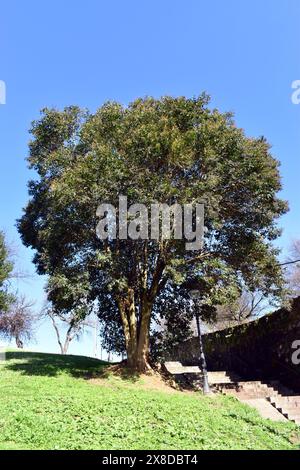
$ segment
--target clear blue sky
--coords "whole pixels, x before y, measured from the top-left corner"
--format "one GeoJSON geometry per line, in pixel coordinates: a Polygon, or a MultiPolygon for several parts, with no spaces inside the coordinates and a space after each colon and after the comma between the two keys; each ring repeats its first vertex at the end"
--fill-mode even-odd
{"type": "MultiPolygon", "coordinates": [[[[139,96],[183,95],[192,96],[207,91],[212,97],[214,106],[235,112],[237,124],[253,136],[265,135],[272,144],[274,154],[282,161],[283,195],[290,203],[290,212],[280,222],[284,229],[280,244],[285,250],[292,239],[300,236],[300,157],[300,107],[291,103],[291,82],[300,78],[300,0],[143,0],[107,0],[44,0],[12,0],[1,3],[0,55],[0,80],[5,80],[7,87],[7,105],[0,105],[0,193],[0,226],[18,248],[19,266],[33,275],[31,279],[19,283],[19,289],[37,302],[36,309],[43,301],[43,280],[34,275],[31,252],[22,247],[15,229],[15,222],[27,200],[26,183],[30,176],[25,163],[30,122],[38,117],[40,108],[47,106],[62,107],[73,103],[94,110],[108,99],[118,100],[125,104],[139,96]]],[[[46,351],[57,351],[54,334],[45,324],[38,333],[35,348],[46,351]]],[[[91,339],[87,338],[79,344],[72,347],[71,352],[89,353],[92,349],[91,339]]]]}

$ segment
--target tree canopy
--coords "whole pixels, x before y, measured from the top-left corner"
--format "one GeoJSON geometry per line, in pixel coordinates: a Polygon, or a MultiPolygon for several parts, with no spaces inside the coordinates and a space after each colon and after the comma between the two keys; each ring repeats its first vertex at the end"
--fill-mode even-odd
{"type": "Polygon", "coordinates": [[[48,297],[56,310],[67,313],[76,309],[83,317],[95,308],[110,337],[117,334],[120,346],[125,344],[129,366],[142,370],[147,368],[151,322],[166,313],[165,303],[187,302],[189,281],[196,281],[201,289],[204,312],[210,315],[214,306],[238,297],[245,285],[250,291],[259,290],[263,295],[279,296],[282,285],[282,273],[277,261],[277,251],[271,243],[280,235],[276,220],[287,210],[287,204],[276,196],[281,187],[278,163],[273,157],[266,139],[248,137],[236,126],[232,115],[209,108],[209,97],[204,94],[196,98],[172,97],[138,99],[126,107],[114,102],[105,103],[94,115],[73,106],[63,110],[43,109],[41,118],[33,123],[31,131],[33,138],[30,144],[29,166],[37,176],[29,184],[30,200],[18,225],[24,243],[36,251],[34,259],[38,273],[49,275],[48,297]],[[205,209],[205,241],[200,251],[186,251],[185,241],[172,237],[168,240],[116,239],[99,240],[96,235],[97,209],[100,203],[108,203],[117,207],[120,195],[128,197],[128,205],[139,203],[149,208],[153,203],[180,204],[204,203],[205,209]]]}

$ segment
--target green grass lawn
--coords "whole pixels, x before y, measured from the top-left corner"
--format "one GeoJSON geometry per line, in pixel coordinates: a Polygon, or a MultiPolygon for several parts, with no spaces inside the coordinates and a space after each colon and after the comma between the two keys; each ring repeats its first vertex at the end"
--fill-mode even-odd
{"type": "Polygon", "coordinates": [[[10,352],[0,366],[0,449],[148,449],[152,450],[191,449],[299,449],[299,428],[290,423],[276,423],[261,419],[255,411],[232,398],[219,396],[208,398],[198,393],[190,394],[179,392],[169,393],[165,391],[147,390],[139,379],[115,377],[105,372],[107,364],[92,359],[81,357],[19,352],[10,352]],[[87,380],[88,376],[103,376],[99,383],[87,380]]]}

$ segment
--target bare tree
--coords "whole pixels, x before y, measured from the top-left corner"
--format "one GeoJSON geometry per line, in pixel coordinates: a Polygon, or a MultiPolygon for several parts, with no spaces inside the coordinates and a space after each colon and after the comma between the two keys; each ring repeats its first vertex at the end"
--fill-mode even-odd
{"type": "Polygon", "coordinates": [[[238,299],[234,302],[228,305],[219,308],[219,316],[227,318],[232,321],[240,322],[248,319],[252,317],[257,316],[261,313],[264,307],[262,306],[263,296],[255,292],[244,291],[238,299]]]}
{"type": "MultiPolygon", "coordinates": [[[[236,300],[236,301],[226,305],[218,306],[217,309],[217,321],[213,328],[214,329],[218,329],[225,328],[237,325],[248,321],[257,317],[262,314],[266,307],[264,301],[264,297],[261,293],[257,292],[250,292],[245,290],[236,300]]],[[[208,324],[208,328],[211,329],[209,325],[208,324]]]]}
{"type": "Polygon", "coordinates": [[[296,261],[300,259],[300,239],[294,240],[290,248],[289,252],[289,256],[287,260],[286,267],[286,274],[287,282],[291,292],[292,297],[300,296],[300,261],[298,262],[296,261]]]}
{"type": "Polygon", "coordinates": [[[66,355],[68,352],[70,344],[74,339],[74,338],[79,339],[84,332],[85,328],[94,328],[95,326],[93,321],[88,318],[83,320],[82,318],[77,316],[76,312],[72,312],[68,314],[61,314],[53,309],[51,306],[47,306],[44,310],[44,317],[48,317],[51,321],[56,335],[58,344],[60,348],[61,354],[66,355]],[[63,338],[62,327],[62,326],[66,326],[67,328],[63,338]]]}
{"type": "Polygon", "coordinates": [[[18,348],[23,348],[25,343],[30,341],[32,338],[34,325],[36,318],[32,310],[33,303],[26,300],[25,296],[21,296],[14,301],[7,312],[0,313],[0,335],[9,340],[14,339],[18,348]]]}

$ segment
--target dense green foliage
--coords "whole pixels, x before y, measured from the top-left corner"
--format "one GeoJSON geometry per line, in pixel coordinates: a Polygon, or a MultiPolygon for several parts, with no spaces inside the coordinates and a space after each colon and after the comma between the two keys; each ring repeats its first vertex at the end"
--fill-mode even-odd
{"type": "Polygon", "coordinates": [[[143,389],[142,379],[122,379],[105,373],[105,364],[95,360],[82,357],[18,352],[8,354],[8,360],[0,365],[1,380],[0,385],[0,420],[1,426],[0,449],[179,449],[297,449],[297,427],[290,423],[276,423],[261,419],[254,410],[241,404],[235,399],[221,396],[208,398],[197,393],[193,395],[180,392],[169,393],[143,389]],[[105,378],[98,384],[90,383],[85,380],[88,375],[101,375],[105,378]]]}
{"type": "Polygon", "coordinates": [[[281,293],[282,279],[272,242],[280,234],[275,220],[287,210],[286,203],[277,198],[277,193],[281,188],[278,163],[270,153],[270,147],[264,138],[249,138],[235,124],[231,115],[210,109],[206,94],[194,99],[164,97],[158,101],[152,98],[138,99],[126,108],[117,103],[106,103],[92,116],[72,106],[61,112],[45,108],[39,121],[33,122],[29,164],[39,177],[29,183],[30,201],[18,226],[24,243],[36,250],[35,263],[40,274],[49,274],[48,296],[54,307],[61,312],[75,312],[77,318],[97,308],[107,338],[115,338],[118,349],[125,343],[129,362],[132,366],[143,369],[147,364],[150,324],[165,315],[164,300],[172,298],[186,304],[180,312],[190,314],[187,303],[187,291],[181,287],[193,279],[198,280],[208,315],[217,304],[236,298],[244,287],[252,291],[258,288],[263,295],[277,296],[281,293]],[[204,202],[206,233],[203,249],[196,252],[186,251],[185,240],[98,240],[96,236],[96,210],[100,203],[109,203],[118,208],[119,195],[127,196],[128,204],[143,203],[149,208],[152,203],[180,204],[204,202]]]}

